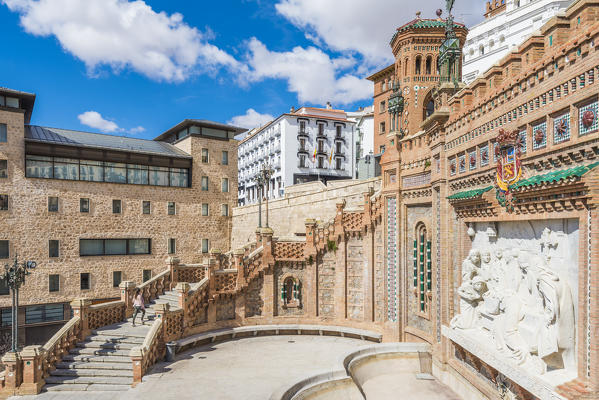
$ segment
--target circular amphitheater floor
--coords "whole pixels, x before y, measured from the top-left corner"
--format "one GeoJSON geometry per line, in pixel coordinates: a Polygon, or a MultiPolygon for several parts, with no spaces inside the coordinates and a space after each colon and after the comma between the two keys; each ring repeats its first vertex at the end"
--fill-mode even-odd
{"type": "MultiPolygon", "coordinates": [[[[41,400],[53,399],[68,400],[72,399],[99,400],[117,399],[170,400],[200,399],[221,400],[268,400],[273,392],[292,385],[303,378],[332,370],[339,367],[342,356],[372,343],[356,339],[326,336],[263,336],[226,341],[194,348],[178,354],[175,363],[158,363],[137,387],[125,392],[49,392],[34,396],[26,396],[18,398],[41,400]]],[[[363,385],[368,400],[383,399],[458,400],[457,396],[449,389],[435,380],[416,380],[416,371],[384,372],[363,385]]],[[[335,399],[340,397],[332,393],[326,398],[335,399]]]]}

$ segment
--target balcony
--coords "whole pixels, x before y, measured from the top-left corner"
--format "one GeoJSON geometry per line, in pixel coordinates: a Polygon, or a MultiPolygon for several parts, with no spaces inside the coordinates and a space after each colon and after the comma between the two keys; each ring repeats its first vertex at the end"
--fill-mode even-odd
{"type": "Polygon", "coordinates": [[[340,142],[345,143],[345,138],[343,136],[339,135],[337,135],[336,137],[335,135],[334,141],[336,142],[340,142]]]}
{"type": "Polygon", "coordinates": [[[323,149],[318,149],[316,153],[318,157],[319,156],[325,156],[329,155],[326,153],[328,152],[323,149]]]}
{"type": "Polygon", "coordinates": [[[335,152],[333,157],[336,158],[346,159],[345,158],[345,154],[341,152],[335,152]]]}
{"type": "Polygon", "coordinates": [[[298,149],[297,155],[300,156],[300,155],[304,155],[308,156],[309,155],[309,151],[308,150],[304,148],[299,148],[301,149],[298,149]]]}
{"type": "Polygon", "coordinates": [[[309,138],[309,136],[308,132],[304,131],[300,131],[297,133],[297,137],[298,139],[303,138],[307,138],[305,139],[309,138]]]}
{"type": "Polygon", "coordinates": [[[318,133],[316,137],[317,140],[322,140],[327,141],[327,137],[325,133],[318,133]]]}

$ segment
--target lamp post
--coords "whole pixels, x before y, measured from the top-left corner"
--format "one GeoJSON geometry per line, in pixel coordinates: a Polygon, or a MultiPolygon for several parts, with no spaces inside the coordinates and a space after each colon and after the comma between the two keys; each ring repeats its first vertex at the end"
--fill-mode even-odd
{"type": "Polygon", "coordinates": [[[266,227],[269,228],[268,205],[268,199],[270,180],[274,172],[274,171],[268,163],[264,163],[260,171],[258,180],[260,185],[266,185],[266,194],[265,198],[266,202],[266,227]]]}
{"type": "Polygon", "coordinates": [[[36,261],[27,261],[20,263],[18,261],[18,256],[15,257],[12,265],[8,264],[4,264],[4,273],[0,277],[6,284],[10,288],[12,297],[11,314],[12,329],[11,350],[13,353],[18,351],[18,305],[19,289],[25,282],[25,277],[30,274],[30,270],[36,268],[36,261]]]}

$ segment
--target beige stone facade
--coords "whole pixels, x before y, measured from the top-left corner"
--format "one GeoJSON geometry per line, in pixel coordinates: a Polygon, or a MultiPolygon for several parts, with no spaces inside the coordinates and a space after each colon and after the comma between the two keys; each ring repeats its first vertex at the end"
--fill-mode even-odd
{"type": "MultiPolygon", "coordinates": [[[[285,198],[269,200],[268,204],[269,212],[269,225],[279,237],[304,239],[296,234],[305,234],[305,218],[312,218],[327,222],[334,216],[337,202],[345,201],[347,209],[360,209],[363,205],[363,197],[370,189],[377,192],[380,188],[380,179],[375,178],[367,180],[352,180],[330,181],[325,185],[319,181],[285,187],[285,198]]],[[[256,229],[258,225],[258,204],[251,205],[234,208],[232,222],[232,248],[238,248],[255,239],[256,229]]],[[[263,201],[262,206],[263,218],[262,222],[264,227],[266,220],[266,205],[263,201]]]]}
{"type": "MultiPolygon", "coordinates": [[[[8,161],[7,178],[0,178],[0,194],[8,196],[8,210],[0,211],[0,239],[9,241],[8,258],[0,261],[9,263],[17,254],[20,260],[35,260],[38,264],[19,293],[22,306],[55,303],[67,303],[75,298],[106,299],[119,297],[118,281],[114,280],[113,272],[120,271],[120,281],[131,281],[139,283],[164,269],[164,260],[170,255],[176,256],[186,263],[200,262],[210,248],[230,249],[231,211],[237,201],[237,141],[232,139],[220,140],[200,135],[191,135],[174,142],[175,146],[191,156],[190,187],[157,186],[35,178],[26,176],[25,114],[22,110],[3,108],[0,112],[0,124],[7,125],[7,143],[0,143],[0,158],[8,161]],[[147,239],[151,240],[150,254],[93,256],[80,256],[80,239],[147,239]],[[59,275],[59,287],[57,291],[49,292],[49,275],[59,275]],[[58,257],[49,257],[49,240],[58,240],[58,257]],[[58,197],[58,212],[49,212],[48,197],[58,197]],[[81,273],[89,273],[89,289],[81,290],[81,273]],[[89,199],[89,212],[80,212],[80,199],[89,199]],[[113,200],[121,200],[121,213],[113,213],[113,200]],[[150,214],[144,214],[142,204],[145,200],[150,202],[150,214]],[[169,215],[168,202],[175,202],[175,214],[169,215]],[[208,177],[208,190],[202,190],[202,177],[208,177]],[[208,149],[208,162],[202,159],[202,149],[208,149]],[[228,164],[223,166],[223,152],[228,152],[228,164]],[[223,179],[228,179],[228,192],[223,192],[223,179]],[[169,242],[175,240],[175,248],[169,253],[169,242]],[[203,215],[203,204],[208,204],[208,215],[203,215]],[[204,239],[208,239],[208,248],[202,248],[204,239]]],[[[10,295],[1,295],[0,307],[7,307],[11,305],[10,295]]],[[[70,318],[69,308],[65,307],[64,319],[70,318]]],[[[25,312],[21,312],[21,323],[25,322],[25,312]]]]}

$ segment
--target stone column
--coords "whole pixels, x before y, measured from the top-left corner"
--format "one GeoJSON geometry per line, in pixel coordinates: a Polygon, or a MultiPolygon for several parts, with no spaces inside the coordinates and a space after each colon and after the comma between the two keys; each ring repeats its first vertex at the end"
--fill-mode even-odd
{"type": "Polygon", "coordinates": [[[20,354],[23,366],[23,382],[20,388],[19,393],[23,395],[36,395],[40,393],[42,388],[45,384],[42,374],[42,367],[44,352],[42,346],[35,345],[33,346],[28,346],[23,349],[20,354]]]}
{"type": "Polygon", "coordinates": [[[168,270],[169,268],[171,281],[168,290],[172,290],[172,289],[176,284],[178,281],[178,273],[177,268],[180,262],[179,258],[173,257],[167,257],[166,261],[167,265],[168,270]]]}
{"type": "Polygon", "coordinates": [[[154,304],[152,308],[154,309],[156,315],[156,319],[162,319],[162,324],[161,328],[163,331],[163,337],[165,343],[173,339],[167,335],[167,315],[170,310],[170,303],[165,303],[163,304],[154,304]]]}
{"type": "Polygon", "coordinates": [[[273,247],[272,235],[273,237],[273,230],[270,228],[262,228],[261,233],[262,238],[263,254],[262,260],[264,275],[263,285],[264,289],[264,303],[263,308],[264,312],[264,316],[271,317],[275,315],[274,302],[275,292],[273,271],[274,267],[273,247]]]}
{"type": "Polygon", "coordinates": [[[306,243],[304,249],[304,254],[306,265],[306,284],[304,294],[306,313],[308,318],[315,318],[317,314],[318,284],[318,278],[317,253],[315,246],[315,233],[316,221],[313,219],[305,219],[306,233],[306,243]]]}
{"type": "Polygon", "coordinates": [[[175,291],[178,296],[178,307],[182,309],[184,314],[184,319],[183,323],[184,327],[184,331],[188,327],[192,325],[192,320],[191,322],[192,317],[189,312],[186,306],[188,293],[190,290],[190,284],[185,282],[178,282],[175,288],[175,291]]]}
{"type": "Polygon", "coordinates": [[[336,203],[336,215],[334,220],[335,234],[335,238],[337,238],[343,235],[344,235],[344,228],[343,224],[344,214],[345,201],[341,201],[343,202],[336,203]]]}
{"type": "Polygon", "coordinates": [[[89,328],[89,321],[87,317],[88,310],[91,304],[91,300],[87,299],[75,299],[70,304],[73,311],[73,316],[79,316],[81,320],[81,330],[78,337],[79,341],[81,341],[91,334],[91,330],[89,328]]]}
{"type": "Polygon", "coordinates": [[[125,304],[125,318],[132,316],[133,312],[133,299],[136,287],[136,284],[132,281],[122,281],[119,285],[121,295],[121,299],[125,304]]]}
{"type": "Polygon", "coordinates": [[[241,290],[246,285],[244,266],[243,262],[243,258],[245,251],[242,249],[237,249],[233,251],[234,262],[234,266],[237,271],[237,279],[236,286],[237,290],[241,290]]]}
{"type": "Polygon", "coordinates": [[[133,387],[134,387],[141,382],[145,371],[143,371],[143,352],[141,347],[136,347],[130,350],[130,356],[132,361],[133,369],[133,387]]]}
{"type": "Polygon", "coordinates": [[[208,267],[207,272],[209,281],[208,282],[208,296],[207,319],[207,323],[212,324],[216,323],[216,306],[215,302],[214,297],[216,293],[215,268],[216,266],[213,259],[209,258],[208,267]]]}
{"type": "Polygon", "coordinates": [[[221,251],[218,249],[211,249],[209,254],[211,259],[214,260],[215,265],[215,269],[219,270],[222,269],[221,256],[221,251]]]}
{"type": "Polygon", "coordinates": [[[22,382],[22,361],[18,353],[14,352],[7,352],[2,358],[2,362],[5,367],[5,376],[4,387],[3,392],[8,395],[15,395],[22,382]]]}

